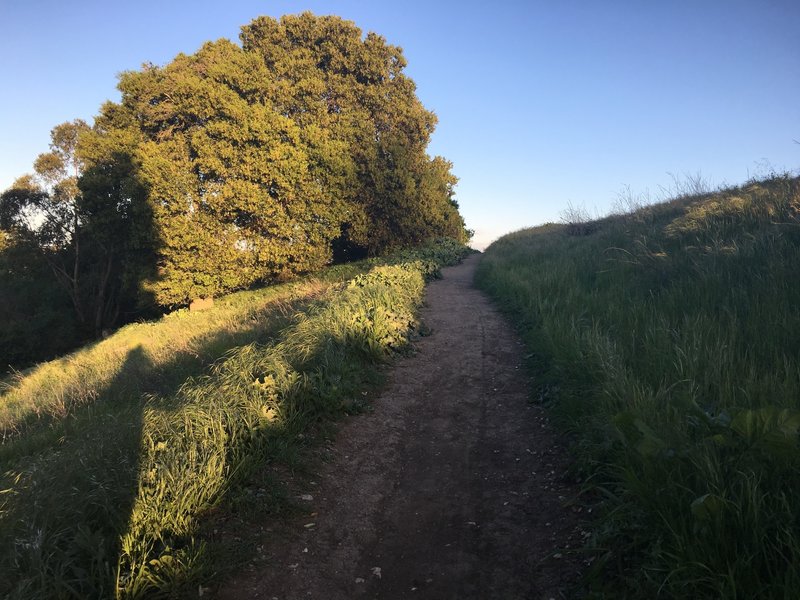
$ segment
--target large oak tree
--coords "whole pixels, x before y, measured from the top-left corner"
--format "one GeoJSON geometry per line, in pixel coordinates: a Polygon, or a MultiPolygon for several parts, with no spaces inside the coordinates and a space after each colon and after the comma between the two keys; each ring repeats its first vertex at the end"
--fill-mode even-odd
{"type": "Polygon", "coordinates": [[[437,119],[416,98],[414,83],[402,73],[405,63],[401,50],[373,33],[366,36],[353,24],[336,17],[317,17],[307,13],[276,20],[262,16],[243,28],[241,46],[225,40],[207,43],[193,55],[180,55],[164,67],[149,65],[120,77],[121,103],[105,105],[103,115],[123,111],[142,137],[136,152],[140,181],[146,191],[157,239],[158,273],[149,286],[161,304],[181,304],[193,297],[214,295],[263,281],[318,269],[331,261],[334,246],[372,254],[444,234],[464,239],[464,227],[451,193],[455,181],[445,160],[428,158],[425,150],[437,119]]]}
{"type": "Polygon", "coordinates": [[[402,50],[372,32],[366,35],[350,21],[306,13],[277,19],[261,17],[242,28],[241,45],[223,39],[207,43],[192,55],[181,54],[164,66],[149,65],[120,75],[121,101],[105,103],[91,128],[79,121],[54,128],[51,152],[41,156],[35,166],[37,173],[4,194],[3,212],[42,249],[72,300],[81,322],[97,333],[117,320],[119,313],[154,303],[167,307],[320,268],[334,259],[378,253],[445,235],[466,242],[465,227],[453,197],[454,178],[449,161],[425,153],[437,119],[417,98],[414,82],[403,73],[406,63],[402,50]]]}

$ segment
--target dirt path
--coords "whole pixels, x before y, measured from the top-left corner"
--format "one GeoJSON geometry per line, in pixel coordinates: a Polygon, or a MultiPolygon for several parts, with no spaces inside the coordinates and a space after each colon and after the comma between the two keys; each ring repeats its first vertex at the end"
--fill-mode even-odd
{"type": "Polygon", "coordinates": [[[312,599],[329,600],[360,598],[492,599],[561,598],[567,593],[580,561],[567,553],[579,543],[578,516],[563,505],[576,491],[563,481],[564,455],[540,408],[529,403],[529,383],[521,366],[522,344],[483,293],[472,286],[473,272],[480,258],[477,254],[458,266],[444,270],[444,279],[430,284],[422,317],[433,333],[417,343],[418,352],[393,366],[390,382],[369,414],[353,417],[343,425],[316,486],[310,488],[309,517],[296,523],[288,540],[279,536],[263,540],[268,560],[231,581],[218,593],[220,598],[312,599]]]}

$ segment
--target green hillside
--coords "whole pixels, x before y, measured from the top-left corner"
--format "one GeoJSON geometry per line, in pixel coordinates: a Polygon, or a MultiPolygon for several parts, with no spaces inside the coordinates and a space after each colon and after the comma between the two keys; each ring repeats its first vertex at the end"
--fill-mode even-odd
{"type": "Polygon", "coordinates": [[[599,506],[594,532],[588,543],[589,589],[599,597],[666,598],[794,598],[800,586],[800,446],[800,179],[784,176],[700,196],[688,196],[595,221],[547,225],[506,235],[486,250],[477,279],[521,323],[541,389],[540,397],[571,435],[585,487],[585,501],[599,506]]]}
{"type": "MultiPolygon", "coordinates": [[[[436,275],[440,265],[458,262],[467,248],[445,239],[421,249],[328,269],[306,280],[223,297],[207,312],[178,311],[157,322],[128,325],[108,339],[8,380],[0,392],[0,473],[0,596],[14,598],[133,598],[195,595],[214,567],[209,558],[214,552],[198,533],[205,511],[241,500],[244,486],[255,471],[269,463],[287,464],[303,445],[313,443],[313,430],[320,424],[363,407],[363,392],[379,380],[379,366],[406,345],[427,279],[436,275]]],[[[271,505],[262,497],[261,511],[271,505]]]]}

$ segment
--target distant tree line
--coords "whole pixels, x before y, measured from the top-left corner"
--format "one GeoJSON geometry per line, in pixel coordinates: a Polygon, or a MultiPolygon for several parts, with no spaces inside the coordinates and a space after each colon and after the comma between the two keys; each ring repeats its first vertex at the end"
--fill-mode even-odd
{"type": "Polygon", "coordinates": [[[79,120],[54,127],[50,150],[35,161],[34,174],[22,177],[0,196],[0,282],[2,366],[43,358],[139,315],[319,269],[328,263],[377,254],[444,236],[466,241],[468,235],[452,194],[456,181],[448,161],[425,152],[437,118],[417,99],[414,82],[402,72],[406,64],[401,49],[339,17],[319,17],[306,13],[279,19],[260,17],[241,29],[241,46],[224,39],[207,43],[193,55],[181,54],[164,67],[148,64],[120,76],[121,101],[104,103],[91,126],[79,120]]]}

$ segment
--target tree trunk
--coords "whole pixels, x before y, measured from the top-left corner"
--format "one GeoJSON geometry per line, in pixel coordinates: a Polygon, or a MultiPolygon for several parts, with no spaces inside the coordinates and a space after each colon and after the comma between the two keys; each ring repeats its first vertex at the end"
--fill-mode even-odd
{"type": "Polygon", "coordinates": [[[107,299],[108,284],[113,267],[113,254],[108,253],[104,272],[101,279],[98,284],[97,295],[95,301],[95,311],[94,334],[96,338],[100,338],[104,330],[109,323],[107,317],[109,314],[109,305],[113,300],[110,294],[107,299]]]}

